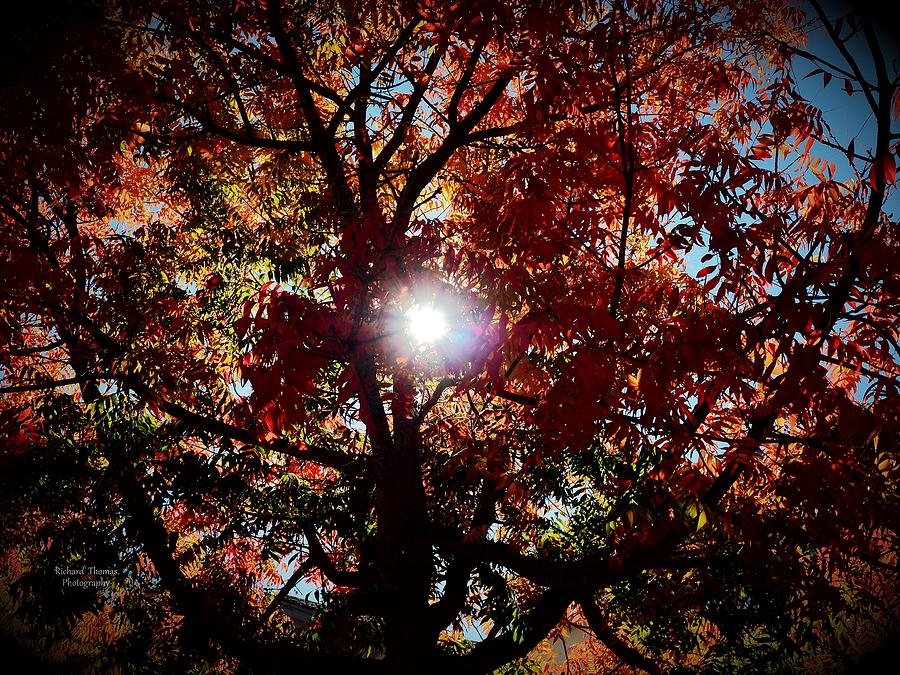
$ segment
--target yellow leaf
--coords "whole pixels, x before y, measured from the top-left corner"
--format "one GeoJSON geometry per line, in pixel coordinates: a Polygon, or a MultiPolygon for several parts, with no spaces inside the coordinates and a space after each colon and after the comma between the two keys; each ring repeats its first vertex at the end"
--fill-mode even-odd
{"type": "Polygon", "coordinates": [[[705,509],[701,507],[699,510],[699,513],[697,525],[697,529],[698,531],[704,527],[707,522],[707,517],[705,509]]]}

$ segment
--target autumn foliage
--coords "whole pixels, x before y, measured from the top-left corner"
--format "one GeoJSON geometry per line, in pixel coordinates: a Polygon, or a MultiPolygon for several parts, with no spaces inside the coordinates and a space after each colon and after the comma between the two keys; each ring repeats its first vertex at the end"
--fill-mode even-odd
{"type": "Polygon", "coordinates": [[[250,2],[72,0],[5,29],[0,114],[0,556],[4,632],[49,662],[99,672],[144,667],[184,672],[505,673],[564,672],[764,672],[830,668],[876,646],[897,623],[898,479],[898,292],[900,240],[893,215],[899,79],[891,45],[868,18],[818,6],[736,0],[250,2]],[[284,595],[314,593],[315,617],[295,625],[279,610],[284,595]],[[68,568],[114,569],[109,584],[61,587],[68,568]],[[828,115],[837,103],[861,112],[859,126],[828,115]]]}

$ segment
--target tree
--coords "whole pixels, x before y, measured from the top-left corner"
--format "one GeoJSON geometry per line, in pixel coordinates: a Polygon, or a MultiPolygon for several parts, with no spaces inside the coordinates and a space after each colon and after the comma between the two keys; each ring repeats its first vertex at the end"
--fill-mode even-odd
{"type": "Polygon", "coordinates": [[[56,661],[101,669],[156,662],[160,668],[279,671],[483,673],[538,667],[534,650],[548,636],[574,622],[594,637],[579,649],[601,663],[645,670],[790,667],[863,648],[866,626],[896,621],[897,489],[897,228],[887,210],[895,176],[898,75],[867,17],[740,0],[547,2],[123,2],[84,0],[54,14],[44,8],[7,38],[10,58],[32,62],[28,76],[5,75],[0,182],[2,399],[6,605],[19,627],[57,645],[56,661]],[[866,107],[870,121],[852,138],[809,101],[810,76],[866,107]],[[302,627],[279,620],[278,603],[300,583],[316,587],[320,613],[302,627]],[[61,579],[84,566],[116,572],[108,584],[60,590],[61,579]],[[822,29],[833,46],[805,42],[822,29]]]}

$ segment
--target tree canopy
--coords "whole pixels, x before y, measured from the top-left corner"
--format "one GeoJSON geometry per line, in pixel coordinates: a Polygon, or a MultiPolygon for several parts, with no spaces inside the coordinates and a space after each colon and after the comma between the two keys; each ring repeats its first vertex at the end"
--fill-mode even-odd
{"type": "Polygon", "coordinates": [[[810,4],[740,0],[446,0],[355,1],[70,0],[5,28],[0,116],[0,472],[4,632],[51,663],[80,671],[439,673],[553,672],[562,643],[572,672],[785,671],[847,663],[897,626],[898,476],[898,229],[892,213],[900,81],[892,46],[868,17],[810,4]],[[293,624],[278,610],[286,595],[314,591],[313,619],[293,624]]]}

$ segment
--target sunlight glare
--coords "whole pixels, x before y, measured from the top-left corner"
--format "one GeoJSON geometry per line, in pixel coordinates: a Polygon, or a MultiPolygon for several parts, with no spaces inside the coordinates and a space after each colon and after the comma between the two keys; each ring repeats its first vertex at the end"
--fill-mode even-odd
{"type": "Polygon", "coordinates": [[[432,306],[412,306],[407,315],[409,332],[414,341],[421,345],[434,343],[446,334],[448,330],[446,320],[442,312],[432,306]]]}

